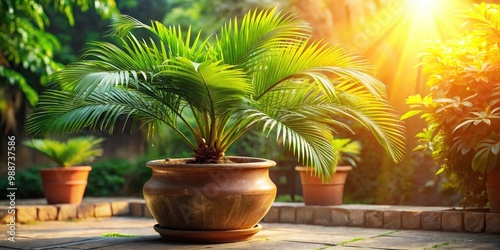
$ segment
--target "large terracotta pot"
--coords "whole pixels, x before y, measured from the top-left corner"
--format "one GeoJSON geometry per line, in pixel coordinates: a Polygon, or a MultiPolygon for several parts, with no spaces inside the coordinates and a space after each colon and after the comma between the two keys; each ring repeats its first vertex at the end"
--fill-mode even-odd
{"type": "Polygon", "coordinates": [[[348,166],[337,166],[336,172],[330,180],[326,182],[323,182],[321,177],[315,176],[313,170],[307,167],[297,166],[296,169],[300,174],[301,178],[302,188],[304,201],[306,205],[319,205],[323,206],[332,205],[342,205],[343,197],[344,185],[347,177],[348,171],[352,171],[352,167],[348,166]]]}
{"type": "Polygon", "coordinates": [[[487,173],[487,177],[486,182],[488,199],[490,204],[490,211],[493,212],[500,212],[500,169],[495,169],[488,172],[487,173]]]}
{"type": "Polygon", "coordinates": [[[263,159],[242,157],[229,157],[235,163],[217,164],[167,164],[162,160],[151,161],[146,164],[154,171],[151,179],[146,182],[143,188],[143,192],[146,203],[152,214],[159,224],[154,227],[164,239],[180,241],[215,242],[229,242],[249,239],[262,228],[256,224],[266,215],[276,196],[276,187],[269,177],[269,168],[275,165],[275,162],[263,159]]]}
{"type": "Polygon", "coordinates": [[[76,166],[64,168],[63,167],[47,169],[40,169],[39,171],[41,175],[43,190],[48,204],[71,204],[80,205],[86,188],[89,172],[93,169],[89,166],[76,166]]]}

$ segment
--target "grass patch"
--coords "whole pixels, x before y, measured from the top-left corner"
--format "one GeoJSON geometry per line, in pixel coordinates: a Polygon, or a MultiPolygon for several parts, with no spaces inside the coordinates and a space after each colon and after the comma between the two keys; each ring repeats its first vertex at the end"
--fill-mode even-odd
{"type": "Polygon", "coordinates": [[[425,248],[422,250],[436,249],[440,247],[449,245],[453,244],[457,242],[457,240],[453,239],[455,240],[453,240],[450,242],[446,242],[439,244],[433,245],[433,246],[429,248],[425,248]]]}
{"type": "Polygon", "coordinates": [[[115,233],[104,233],[100,235],[102,236],[101,237],[117,238],[122,237],[134,237],[138,235],[127,234],[115,233]]]}
{"type": "Polygon", "coordinates": [[[324,247],[313,249],[316,250],[322,250],[330,248],[330,246],[324,246],[324,247]]]}
{"type": "MultiPolygon", "coordinates": [[[[341,246],[346,244],[349,243],[365,240],[367,238],[363,238],[359,237],[358,238],[354,238],[350,240],[344,241],[338,243],[337,246],[341,246]]],[[[381,237],[382,236],[386,236],[399,232],[399,230],[396,230],[392,231],[378,235],[369,238],[381,237]]]]}
{"type": "Polygon", "coordinates": [[[353,238],[353,239],[345,241],[340,242],[337,244],[338,246],[345,245],[345,244],[359,241],[365,240],[365,238],[353,238]]]}
{"type": "Polygon", "coordinates": [[[382,234],[376,236],[376,237],[385,236],[386,236],[399,232],[399,230],[394,230],[396,231],[392,231],[382,234]]]}
{"type": "Polygon", "coordinates": [[[40,221],[36,220],[35,221],[23,222],[22,222],[19,224],[26,225],[36,225],[40,223],[40,221]]]}

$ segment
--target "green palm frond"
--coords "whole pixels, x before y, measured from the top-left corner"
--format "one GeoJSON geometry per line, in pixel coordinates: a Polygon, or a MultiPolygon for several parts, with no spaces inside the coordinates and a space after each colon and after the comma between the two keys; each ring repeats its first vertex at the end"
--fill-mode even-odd
{"type": "Polygon", "coordinates": [[[224,112],[241,103],[241,99],[249,94],[252,90],[251,85],[247,82],[245,73],[242,70],[236,69],[233,66],[209,62],[198,64],[184,58],[180,58],[176,60],[172,60],[171,64],[161,73],[166,78],[164,82],[168,83],[170,90],[180,96],[196,110],[214,117],[220,115],[224,112]]]}
{"type": "Polygon", "coordinates": [[[202,32],[198,32],[193,38],[190,27],[187,32],[183,32],[180,27],[171,26],[167,27],[158,21],[152,21],[150,26],[143,23],[127,15],[122,15],[113,23],[112,28],[111,35],[115,35],[122,38],[126,37],[134,39],[135,37],[131,32],[136,29],[146,29],[157,38],[160,40],[162,52],[166,58],[184,57],[194,61],[202,61],[208,58],[215,53],[208,42],[210,39],[201,40],[200,36],[202,32]]]}
{"type": "Polygon", "coordinates": [[[328,130],[328,126],[310,119],[307,117],[298,113],[282,113],[275,117],[271,117],[263,113],[256,109],[248,109],[240,119],[248,122],[247,126],[255,125],[263,130],[263,132],[268,134],[272,130],[276,130],[278,138],[281,138],[284,146],[297,156],[300,161],[306,165],[316,167],[316,174],[327,178],[335,173],[335,166],[336,160],[334,152],[329,142],[332,138],[330,133],[323,133],[328,130]]]}
{"type": "Polygon", "coordinates": [[[104,130],[109,129],[112,134],[116,122],[120,116],[124,116],[128,119],[129,117],[144,122],[154,123],[159,122],[172,123],[175,119],[175,114],[168,113],[169,109],[162,107],[162,104],[136,91],[115,88],[103,95],[98,92],[94,92],[89,96],[85,98],[67,91],[51,90],[43,93],[39,107],[29,114],[26,125],[28,133],[32,133],[36,136],[45,134],[68,133],[73,133],[79,131],[85,128],[104,130]]]}
{"type": "Polygon", "coordinates": [[[360,141],[354,141],[349,138],[336,138],[332,140],[331,139],[331,143],[339,160],[339,163],[343,164],[347,163],[355,167],[360,160],[361,162],[361,157],[360,157],[362,146],[360,141]]]}
{"type": "Polygon", "coordinates": [[[368,74],[366,61],[359,59],[345,49],[334,46],[322,45],[318,42],[313,42],[305,41],[293,46],[273,51],[268,58],[264,59],[267,68],[254,73],[256,88],[257,99],[276,85],[292,79],[301,81],[308,80],[307,83],[316,84],[330,98],[335,98],[335,93],[339,91],[345,91],[349,90],[348,85],[350,83],[363,88],[369,91],[369,96],[375,96],[382,99],[386,98],[386,86],[374,77],[368,74]]]}
{"type": "MultiPolygon", "coordinates": [[[[297,127],[303,125],[309,124],[314,124],[315,128],[310,128],[311,132],[315,130],[320,131],[335,131],[335,128],[340,128],[352,131],[349,124],[338,118],[342,117],[361,124],[367,128],[387,151],[393,160],[398,161],[403,160],[405,149],[405,138],[404,134],[405,128],[397,113],[391,106],[372,95],[366,96],[358,96],[359,93],[366,94],[367,90],[359,91],[337,93],[337,98],[332,102],[322,94],[322,90],[317,88],[303,84],[299,84],[301,88],[292,88],[297,83],[286,83],[281,87],[277,87],[265,95],[256,105],[260,105],[256,109],[265,111],[267,115],[277,120],[273,122],[265,121],[259,121],[260,123],[267,122],[264,126],[270,129],[279,122],[287,124],[289,118],[297,123],[297,127]]],[[[329,165],[315,165],[320,174],[330,174],[332,170],[332,166],[330,161],[329,165]]],[[[287,137],[291,141],[286,141],[287,138],[283,134],[283,140],[287,143],[293,143],[297,138],[287,137]]]]}
{"type": "Polygon", "coordinates": [[[394,108],[386,103],[377,100],[373,100],[370,102],[366,102],[355,109],[349,107],[345,109],[345,116],[351,118],[365,126],[375,137],[382,147],[384,147],[391,158],[396,162],[401,161],[404,157],[406,140],[404,123],[402,123],[399,116],[394,108]]]}
{"type": "Polygon", "coordinates": [[[105,140],[103,139],[90,136],[83,136],[69,139],[65,142],[49,139],[34,139],[24,142],[24,145],[28,147],[36,150],[43,154],[56,163],[60,167],[70,167],[85,162],[91,162],[97,157],[102,155],[103,151],[100,144],[105,140]]]}
{"type": "Polygon", "coordinates": [[[274,48],[278,48],[292,46],[305,40],[311,36],[312,31],[308,24],[291,14],[277,14],[275,9],[268,9],[270,10],[258,11],[259,10],[250,11],[244,16],[240,23],[238,19],[230,20],[225,26],[221,28],[220,36],[216,43],[217,55],[217,59],[222,61],[227,64],[234,65],[244,68],[247,72],[255,70],[263,66],[261,60],[262,56],[274,48]]]}

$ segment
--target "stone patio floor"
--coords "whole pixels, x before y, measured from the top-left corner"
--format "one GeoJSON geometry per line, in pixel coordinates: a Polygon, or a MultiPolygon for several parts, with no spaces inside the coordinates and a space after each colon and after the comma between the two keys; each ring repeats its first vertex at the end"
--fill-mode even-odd
{"type": "Polygon", "coordinates": [[[15,242],[10,242],[4,228],[2,232],[3,238],[0,242],[0,249],[144,249],[287,249],[348,249],[352,250],[371,249],[483,249],[487,250],[500,249],[500,234],[453,232],[371,228],[325,226],[278,223],[262,223],[263,229],[250,240],[236,243],[212,244],[205,244],[181,243],[165,241],[154,231],[153,226],[156,222],[153,218],[122,216],[117,217],[84,219],[67,221],[54,221],[36,222],[17,225],[15,242]]]}

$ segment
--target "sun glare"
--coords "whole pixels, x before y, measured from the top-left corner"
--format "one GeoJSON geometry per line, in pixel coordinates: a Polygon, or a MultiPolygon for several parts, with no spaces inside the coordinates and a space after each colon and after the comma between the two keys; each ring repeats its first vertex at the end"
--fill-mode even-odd
{"type": "Polygon", "coordinates": [[[427,11],[431,11],[435,9],[438,5],[440,1],[438,0],[410,0],[412,7],[413,8],[417,10],[427,11]]]}
{"type": "Polygon", "coordinates": [[[407,106],[403,97],[416,93],[424,92],[427,88],[424,77],[416,66],[419,60],[417,55],[422,54],[427,40],[445,39],[450,38],[456,35],[460,26],[463,21],[458,18],[457,11],[465,8],[469,8],[468,0],[404,0],[398,9],[388,9],[379,19],[374,21],[386,26],[379,25],[374,27],[385,27],[386,29],[379,28],[382,32],[382,36],[371,36],[378,40],[372,43],[374,46],[366,50],[371,60],[376,64],[380,74],[390,86],[389,91],[389,99],[392,104],[403,109],[407,106]]]}
{"type": "MultiPolygon", "coordinates": [[[[458,18],[459,11],[470,9],[472,5],[472,0],[389,0],[379,2],[394,2],[399,4],[389,4],[379,10],[373,18],[369,19],[365,29],[358,33],[359,41],[356,45],[376,66],[377,72],[382,80],[389,85],[388,92],[389,103],[393,104],[402,114],[408,110],[408,105],[404,102],[408,96],[418,93],[424,95],[428,94],[428,87],[426,83],[426,76],[421,70],[419,63],[419,56],[424,50],[427,40],[444,40],[455,37],[459,32],[461,25],[464,21],[458,18]]],[[[407,125],[408,135],[420,132],[422,128],[420,124],[412,124],[407,125]]],[[[387,157],[381,165],[383,173],[392,173],[392,166],[387,157]]]]}

